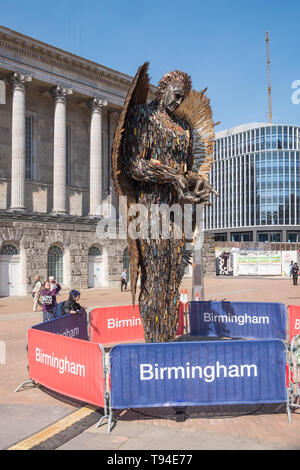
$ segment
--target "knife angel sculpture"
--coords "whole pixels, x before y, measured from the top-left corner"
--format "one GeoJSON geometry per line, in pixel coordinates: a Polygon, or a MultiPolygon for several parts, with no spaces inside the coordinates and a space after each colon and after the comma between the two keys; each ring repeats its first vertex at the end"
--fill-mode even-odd
{"type": "Polygon", "coordinates": [[[213,158],[214,124],[211,109],[205,91],[197,92],[191,89],[191,78],[185,73],[177,70],[164,75],[158,85],[156,97],[151,101],[147,101],[150,87],[148,72],[149,62],[145,62],[138,70],[129,90],[114,136],[112,151],[112,177],[117,196],[127,196],[127,217],[128,229],[139,212],[139,208],[143,207],[141,223],[148,222],[147,230],[142,230],[139,237],[133,237],[128,233],[127,240],[130,262],[130,276],[133,304],[135,303],[137,280],[141,275],[139,305],[146,342],[167,342],[175,339],[179,315],[179,288],[186,268],[190,262],[191,252],[187,250],[183,218],[185,204],[209,204],[210,195],[214,191],[207,181],[213,158]],[[167,221],[167,231],[160,230],[164,220],[167,221]]]}

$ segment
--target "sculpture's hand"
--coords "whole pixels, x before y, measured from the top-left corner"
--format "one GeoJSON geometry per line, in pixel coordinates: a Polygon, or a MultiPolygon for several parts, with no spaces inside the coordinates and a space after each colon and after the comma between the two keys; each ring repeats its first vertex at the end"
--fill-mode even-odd
{"type": "Polygon", "coordinates": [[[188,191],[181,193],[181,198],[185,201],[183,202],[192,203],[202,203],[202,197],[200,196],[196,196],[195,193],[188,191]]]}
{"type": "Polygon", "coordinates": [[[212,187],[203,177],[198,175],[195,178],[195,174],[191,174],[189,179],[188,190],[180,193],[181,198],[187,202],[196,203],[203,203],[206,205],[210,205],[209,198],[210,194],[213,193],[218,196],[218,194],[212,187]]]}
{"type": "Polygon", "coordinates": [[[188,186],[188,182],[184,175],[182,174],[176,174],[175,177],[176,186],[179,196],[183,201],[193,203],[197,203],[198,199],[194,194],[189,191],[188,186]]]}
{"type": "Polygon", "coordinates": [[[182,191],[183,191],[187,190],[188,186],[188,182],[184,175],[182,174],[178,174],[176,175],[175,176],[175,180],[179,189],[182,191]]]}

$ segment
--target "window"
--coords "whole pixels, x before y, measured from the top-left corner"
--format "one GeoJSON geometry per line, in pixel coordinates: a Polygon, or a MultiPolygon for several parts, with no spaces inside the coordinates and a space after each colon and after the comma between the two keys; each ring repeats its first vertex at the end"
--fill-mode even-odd
{"type": "Polygon", "coordinates": [[[268,242],[268,233],[259,233],[257,234],[258,238],[258,241],[261,242],[268,242]]]}
{"type": "Polygon", "coordinates": [[[266,149],[270,149],[271,147],[270,129],[270,127],[267,127],[266,130],[266,149]]]}
{"type": "Polygon", "coordinates": [[[260,140],[260,136],[259,133],[260,135],[259,129],[256,129],[256,145],[255,147],[257,152],[259,149],[260,140]]]}
{"type": "Polygon", "coordinates": [[[293,147],[293,128],[291,127],[288,128],[289,138],[289,149],[292,149],[293,147]]]}
{"type": "Polygon", "coordinates": [[[102,255],[102,251],[99,247],[93,246],[89,249],[88,256],[94,256],[92,257],[100,256],[102,255]]]}
{"type": "Polygon", "coordinates": [[[67,125],[66,128],[66,184],[68,185],[72,184],[70,182],[70,160],[71,134],[71,130],[70,125],[67,125]]]}
{"type": "Polygon", "coordinates": [[[255,131],[253,130],[251,130],[251,151],[255,151],[255,131]]]}
{"type": "Polygon", "coordinates": [[[240,242],[241,240],[241,234],[239,233],[232,233],[231,236],[231,241],[236,242],[240,242]]]}
{"type": "Polygon", "coordinates": [[[289,232],[287,235],[287,242],[292,243],[298,243],[299,241],[299,233],[295,232],[289,232]]]}
{"type": "Polygon", "coordinates": [[[227,234],[214,234],[214,241],[219,241],[219,242],[223,241],[227,241],[227,234]]]}
{"type": "Polygon", "coordinates": [[[282,149],[283,147],[283,143],[282,130],[282,126],[278,126],[278,149],[282,149]]]}
{"type": "Polygon", "coordinates": [[[281,242],[281,232],[271,232],[270,235],[270,241],[273,242],[281,242]]]}
{"type": "Polygon", "coordinates": [[[265,150],[265,128],[261,128],[261,150],[265,150]]]}
{"type": "Polygon", "coordinates": [[[241,241],[245,242],[249,242],[252,241],[253,237],[252,236],[252,232],[246,232],[241,234],[241,241]]]}
{"type": "Polygon", "coordinates": [[[1,255],[11,256],[15,255],[19,255],[19,251],[15,245],[11,244],[4,244],[1,250],[1,255]]]}
{"type": "Polygon", "coordinates": [[[28,179],[32,179],[32,167],[33,143],[32,134],[33,122],[33,118],[30,116],[26,116],[25,123],[25,168],[26,178],[28,179]]]}
{"type": "Polygon", "coordinates": [[[248,242],[252,241],[253,237],[252,236],[252,232],[237,232],[235,233],[231,233],[231,241],[236,242],[248,242]]]}
{"type": "Polygon", "coordinates": [[[48,277],[50,276],[54,276],[55,280],[56,280],[60,283],[64,282],[63,281],[63,253],[62,249],[58,246],[56,245],[52,245],[54,246],[51,246],[48,252],[48,277]]]}
{"type": "Polygon", "coordinates": [[[272,149],[276,149],[277,145],[277,128],[278,127],[274,126],[272,128],[272,135],[271,139],[272,149]]]}
{"type": "Polygon", "coordinates": [[[287,149],[288,147],[288,132],[287,127],[284,127],[283,130],[283,142],[284,146],[283,144],[284,149],[287,149]]]}

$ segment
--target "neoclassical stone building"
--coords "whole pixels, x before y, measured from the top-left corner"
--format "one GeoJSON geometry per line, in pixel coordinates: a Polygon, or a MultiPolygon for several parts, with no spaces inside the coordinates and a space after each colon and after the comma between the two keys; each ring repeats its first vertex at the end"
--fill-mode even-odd
{"type": "Polygon", "coordinates": [[[0,26],[0,260],[0,296],[23,295],[30,292],[35,275],[39,274],[43,280],[53,274],[64,286],[81,288],[118,285],[121,272],[127,261],[125,240],[100,240],[96,230],[97,224],[103,215],[111,218],[114,214],[102,214],[101,204],[106,203],[117,205],[110,176],[110,152],[115,127],[132,77],[61,50],[6,28],[0,26]]]}

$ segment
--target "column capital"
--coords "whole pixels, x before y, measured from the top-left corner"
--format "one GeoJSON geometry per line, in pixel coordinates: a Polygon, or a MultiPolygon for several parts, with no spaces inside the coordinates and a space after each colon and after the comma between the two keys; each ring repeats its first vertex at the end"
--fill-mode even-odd
{"type": "Polygon", "coordinates": [[[25,87],[27,83],[32,81],[32,76],[30,75],[26,75],[18,72],[14,72],[11,76],[9,80],[13,88],[13,90],[17,89],[23,91],[25,90],[25,87]]]}
{"type": "Polygon", "coordinates": [[[64,87],[60,85],[59,85],[53,89],[53,95],[56,102],[65,103],[67,99],[68,96],[73,94],[73,90],[69,88],[64,87]]]}
{"type": "Polygon", "coordinates": [[[107,106],[107,102],[105,99],[95,96],[89,101],[92,112],[96,111],[97,112],[102,112],[102,108],[106,106],[107,106]]]}

